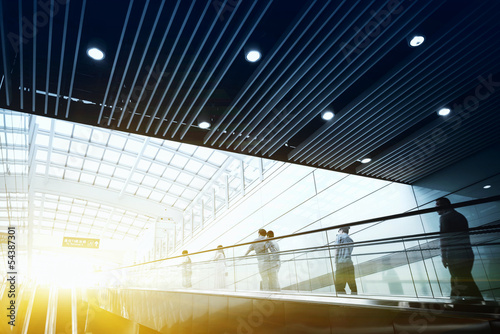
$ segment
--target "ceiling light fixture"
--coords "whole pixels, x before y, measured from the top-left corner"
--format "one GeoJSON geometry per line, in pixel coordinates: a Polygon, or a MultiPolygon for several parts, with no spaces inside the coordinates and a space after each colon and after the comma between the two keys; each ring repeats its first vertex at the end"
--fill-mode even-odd
{"type": "Polygon", "coordinates": [[[203,129],[207,129],[212,125],[207,121],[202,121],[198,123],[198,126],[203,129]]]}
{"type": "Polygon", "coordinates": [[[202,129],[206,129],[210,128],[212,123],[212,119],[209,113],[205,110],[198,115],[197,120],[198,127],[202,129]]]}
{"type": "Polygon", "coordinates": [[[96,60],[100,60],[104,59],[105,55],[104,52],[99,49],[95,47],[93,47],[88,49],[87,50],[87,55],[93,59],[96,60]]]}
{"type": "Polygon", "coordinates": [[[322,119],[326,120],[326,121],[330,120],[334,118],[334,113],[330,110],[324,110],[321,114],[322,119]]]}
{"type": "Polygon", "coordinates": [[[442,108],[438,111],[438,115],[441,116],[446,116],[450,114],[451,110],[448,108],[442,108]]]}
{"type": "Polygon", "coordinates": [[[425,40],[425,37],[421,35],[415,35],[411,37],[409,41],[409,45],[412,47],[416,47],[421,45],[425,40]]]}
{"type": "Polygon", "coordinates": [[[372,161],[372,159],[368,157],[366,157],[360,160],[360,162],[364,164],[368,163],[372,161]]]}
{"type": "Polygon", "coordinates": [[[252,62],[256,62],[261,59],[261,53],[257,50],[253,49],[246,52],[245,57],[247,61],[252,62]]]}
{"type": "Polygon", "coordinates": [[[483,186],[484,189],[488,189],[492,187],[491,185],[487,185],[483,186]]]}

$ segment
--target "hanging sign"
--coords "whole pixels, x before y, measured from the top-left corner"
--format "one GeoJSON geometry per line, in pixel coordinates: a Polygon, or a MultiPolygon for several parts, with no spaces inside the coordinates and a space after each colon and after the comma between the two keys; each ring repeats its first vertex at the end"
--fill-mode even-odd
{"type": "Polygon", "coordinates": [[[65,247],[89,248],[95,248],[95,249],[99,248],[99,246],[100,240],[98,239],[82,238],[72,237],[64,237],[63,240],[62,246],[65,247]]]}

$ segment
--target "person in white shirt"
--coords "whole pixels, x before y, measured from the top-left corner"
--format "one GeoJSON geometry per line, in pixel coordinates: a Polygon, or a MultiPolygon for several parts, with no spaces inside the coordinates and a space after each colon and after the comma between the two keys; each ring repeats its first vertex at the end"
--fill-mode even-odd
{"type": "Polygon", "coordinates": [[[181,264],[182,270],[182,286],[186,288],[191,288],[192,286],[191,279],[192,271],[191,264],[191,260],[189,256],[188,257],[188,252],[187,250],[183,250],[182,254],[184,258],[181,264]]]}
{"type": "Polygon", "coordinates": [[[226,286],[226,261],[225,256],[222,245],[218,245],[217,248],[213,261],[215,262],[215,272],[214,279],[215,283],[214,285],[215,289],[224,289],[226,286]]]}
{"type": "MultiPolygon", "coordinates": [[[[259,272],[262,279],[262,283],[261,290],[269,290],[268,260],[265,244],[265,242],[257,242],[250,245],[249,248],[245,254],[246,257],[250,252],[255,251],[258,263],[259,272]]],[[[259,229],[258,236],[254,241],[263,241],[266,237],[266,229],[259,229]]]]}
{"type": "MultiPolygon", "coordinates": [[[[266,249],[268,253],[269,270],[268,268],[269,286],[269,290],[278,291],[280,290],[280,286],[279,282],[278,273],[281,265],[279,251],[280,251],[278,243],[274,240],[270,240],[265,243],[266,249]]],[[[267,238],[274,238],[274,232],[270,230],[271,231],[267,231],[267,238]]]]}

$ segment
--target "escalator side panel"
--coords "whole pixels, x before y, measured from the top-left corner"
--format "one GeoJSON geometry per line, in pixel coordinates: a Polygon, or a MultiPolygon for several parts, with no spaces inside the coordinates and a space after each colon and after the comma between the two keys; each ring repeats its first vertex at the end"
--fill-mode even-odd
{"type": "Polygon", "coordinates": [[[330,325],[335,334],[394,334],[393,322],[398,313],[396,312],[388,310],[374,309],[367,309],[347,307],[329,306],[329,311],[330,325]]]}
{"type": "Polygon", "coordinates": [[[489,322],[483,319],[463,318],[445,318],[437,316],[429,312],[422,311],[424,312],[408,312],[400,315],[394,322],[394,334],[418,334],[422,333],[431,334],[443,334],[447,333],[460,334],[468,334],[472,333],[477,334],[488,334],[493,333],[489,322]]]}
{"type": "Polygon", "coordinates": [[[209,333],[224,333],[230,329],[225,326],[227,326],[228,310],[228,297],[224,296],[209,296],[208,315],[209,313],[209,333]]]}
{"type": "Polygon", "coordinates": [[[112,313],[104,310],[99,310],[101,311],[95,313],[95,317],[88,323],[87,332],[94,334],[108,334],[112,333],[129,334],[137,334],[137,324],[130,321],[112,313]]]}
{"type": "MultiPolygon", "coordinates": [[[[166,312],[163,316],[165,317],[165,321],[163,322],[164,326],[162,326],[160,332],[163,333],[182,333],[180,330],[183,324],[180,320],[179,307],[181,295],[180,297],[178,294],[173,294],[169,293],[166,297],[167,299],[162,303],[166,303],[166,312]]],[[[146,323],[140,322],[142,324],[146,323]]]]}
{"type": "Polygon", "coordinates": [[[28,333],[31,334],[44,334],[45,332],[46,320],[48,312],[48,306],[50,289],[45,287],[41,287],[36,290],[36,292],[29,322],[28,333]]]}
{"type": "Polygon", "coordinates": [[[189,294],[181,297],[177,296],[178,300],[179,310],[179,318],[180,322],[178,328],[178,333],[191,333],[193,324],[193,295],[189,294]]]}
{"type": "Polygon", "coordinates": [[[12,333],[21,333],[25,320],[30,299],[33,292],[33,288],[31,287],[25,287],[23,286],[19,288],[20,293],[19,295],[20,301],[19,299],[18,309],[16,317],[16,323],[15,330],[12,331],[12,333]]]}
{"type": "Polygon", "coordinates": [[[284,302],[280,301],[252,299],[253,311],[246,319],[247,325],[257,327],[255,330],[256,333],[286,333],[286,315],[284,302]],[[259,326],[254,326],[261,323],[263,324],[259,326]]]}
{"type": "MultiPolygon", "coordinates": [[[[192,303],[193,307],[192,322],[192,333],[208,333],[209,317],[209,296],[206,295],[192,294],[192,303]]],[[[182,299],[182,294],[177,294],[180,295],[182,299]]]]}
{"type": "Polygon", "coordinates": [[[287,302],[284,307],[285,311],[286,331],[288,333],[307,333],[330,334],[330,329],[328,305],[321,305],[307,304],[291,302],[287,302]]]}
{"type": "Polygon", "coordinates": [[[56,333],[67,333],[65,332],[71,333],[72,324],[71,289],[59,289],[57,305],[56,331],[56,333]]]}
{"type": "MultiPolygon", "coordinates": [[[[228,298],[228,316],[227,327],[234,330],[227,332],[244,333],[252,333],[253,331],[252,327],[248,323],[248,319],[253,311],[253,300],[249,299],[239,298],[228,298]],[[249,316],[241,316],[245,314],[249,316]]],[[[193,324],[193,328],[195,326],[196,320],[193,324]]]]}
{"type": "Polygon", "coordinates": [[[494,334],[500,334],[500,320],[495,320],[497,321],[490,321],[491,332],[494,334]]]}
{"type": "Polygon", "coordinates": [[[485,334],[494,332],[493,328],[499,328],[498,323],[490,323],[495,317],[485,315],[481,316],[468,313],[468,307],[461,310],[434,310],[430,307],[440,307],[445,304],[420,305],[422,307],[408,305],[401,307],[354,298],[345,304],[339,303],[340,299],[332,299],[333,303],[318,296],[312,299],[298,298],[291,300],[294,296],[258,294],[236,295],[189,291],[170,291],[121,289],[119,290],[103,290],[98,304],[106,308],[102,301],[109,301],[111,311],[119,315],[125,305],[136,302],[137,298],[142,299],[142,308],[133,309],[138,314],[129,314],[131,320],[165,334],[174,333],[281,333],[390,334],[422,333],[423,328],[426,334],[442,333],[455,330],[459,333],[473,333],[485,334]],[[144,323],[139,319],[156,319],[156,326],[153,322],[144,323]],[[121,308],[116,303],[117,299],[123,304],[121,308]]]}

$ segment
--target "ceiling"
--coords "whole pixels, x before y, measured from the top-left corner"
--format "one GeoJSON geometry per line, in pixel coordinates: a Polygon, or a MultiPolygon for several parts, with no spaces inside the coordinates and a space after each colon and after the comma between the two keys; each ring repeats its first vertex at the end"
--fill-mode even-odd
{"type": "Polygon", "coordinates": [[[26,227],[30,224],[37,235],[66,236],[88,236],[108,239],[135,240],[158,221],[163,220],[166,228],[171,229],[174,222],[183,227],[187,235],[200,231],[203,225],[210,222],[231,203],[236,201],[242,193],[277,165],[276,161],[229,153],[192,145],[133,134],[8,110],[0,109],[0,173],[2,180],[0,195],[0,228],[11,226],[26,227]]]}
{"type": "Polygon", "coordinates": [[[278,160],[411,184],[472,154],[499,143],[500,61],[500,2],[496,0],[470,1],[398,1],[394,0],[294,1],[286,0],[238,1],[234,0],[162,1],[86,0],[4,1],[0,9],[1,75],[0,108],[55,118],[104,128],[278,160]],[[253,46],[260,48],[263,58],[254,64],[245,60],[244,51],[253,46]],[[105,59],[98,61],[89,58],[85,52],[91,45],[104,49],[105,59]],[[425,35],[425,42],[417,47],[409,47],[408,38],[415,34],[425,35]],[[321,120],[320,113],[332,107],[336,116],[330,121],[321,120]],[[212,120],[210,129],[200,129],[197,121],[205,116],[212,120]],[[440,117],[436,112],[445,105],[451,109],[451,115],[440,117]],[[371,163],[362,164],[359,159],[370,157],[371,163]]]}

